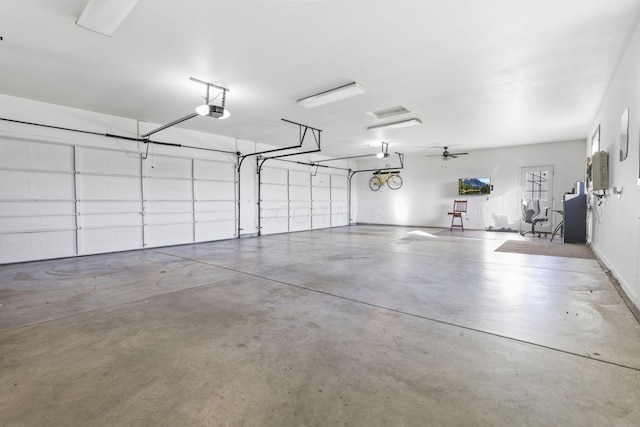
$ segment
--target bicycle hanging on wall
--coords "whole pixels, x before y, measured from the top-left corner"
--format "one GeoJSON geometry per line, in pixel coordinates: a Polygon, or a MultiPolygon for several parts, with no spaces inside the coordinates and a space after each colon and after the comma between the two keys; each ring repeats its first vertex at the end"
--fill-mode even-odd
{"type": "Polygon", "coordinates": [[[383,173],[379,170],[373,173],[374,176],[369,180],[369,186],[372,191],[377,191],[386,184],[390,189],[395,190],[399,189],[402,185],[403,181],[399,174],[399,171],[388,171],[385,173],[383,173]]]}

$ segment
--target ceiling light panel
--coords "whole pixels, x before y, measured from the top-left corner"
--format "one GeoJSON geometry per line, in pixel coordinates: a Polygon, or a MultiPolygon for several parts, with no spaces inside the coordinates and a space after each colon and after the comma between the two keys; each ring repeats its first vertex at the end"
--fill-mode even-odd
{"type": "Polygon", "coordinates": [[[390,108],[367,113],[377,119],[383,119],[400,115],[409,113],[410,111],[405,108],[401,106],[398,106],[390,108]]]}
{"type": "Polygon", "coordinates": [[[372,131],[392,129],[405,127],[417,125],[422,124],[422,120],[415,118],[406,120],[371,126],[366,129],[372,131]]]}
{"type": "Polygon", "coordinates": [[[92,31],[111,37],[121,24],[135,7],[139,0],[89,0],[84,9],[76,24],[92,31]]]}
{"type": "Polygon", "coordinates": [[[356,82],[353,82],[346,85],[342,86],[304,98],[297,101],[297,104],[307,108],[312,108],[330,103],[365,93],[367,91],[366,87],[356,82]]]}

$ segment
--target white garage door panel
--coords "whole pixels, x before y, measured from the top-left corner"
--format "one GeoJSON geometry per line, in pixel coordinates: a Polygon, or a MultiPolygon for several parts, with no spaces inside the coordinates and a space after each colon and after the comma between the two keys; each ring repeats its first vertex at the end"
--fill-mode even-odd
{"type": "Polygon", "coordinates": [[[13,217],[8,217],[0,216],[0,233],[16,233],[33,231],[66,230],[70,230],[75,229],[75,220],[74,216],[35,216],[13,217]]]}
{"type": "Polygon", "coordinates": [[[75,255],[75,231],[63,231],[61,232],[29,233],[23,234],[14,234],[2,235],[0,239],[0,264],[27,261],[38,259],[46,259],[67,257],[75,255]]]}
{"type": "Polygon", "coordinates": [[[288,201],[288,191],[286,185],[282,185],[262,184],[260,196],[262,200],[269,201],[288,201]]]}
{"type": "Polygon", "coordinates": [[[85,200],[78,203],[78,208],[81,216],[85,215],[98,214],[139,213],[142,211],[142,201],[111,202],[85,200]]]}
{"type": "Polygon", "coordinates": [[[195,197],[196,200],[235,200],[235,184],[231,182],[194,181],[195,197]]]}
{"type": "Polygon", "coordinates": [[[345,201],[341,202],[332,202],[332,226],[341,226],[348,225],[349,221],[348,220],[348,203],[345,201]]]}
{"type": "Polygon", "coordinates": [[[312,181],[312,185],[315,187],[329,187],[331,182],[331,176],[328,174],[322,174],[320,173],[313,176],[312,181]]]}
{"type": "Polygon", "coordinates": [[[327,228],[331,226],[331,221],[330,223],[331,216],[329,215],[314,215],[313,218],[313,229],[323,228],[327,228]]]}
{"type": "Polygon", "coordinates": [[[304,217],[294,217],[290,218],[289,227],[289,231],[293,232],[298,231],[311,230],[311,216],[306,216],[304,217]]]}
{"type": "Polygon", "coordinates": [[[81,147],[77,149],[77,169],[82,173],[88,173],[110,175],[133,175],[140,176],[141,162],[140,154],[88,148],[81,147]]]}
{"type": "Polygon", "coordinates": [[[26,216],[43,214],[52,215],[66,215],[73,216],[75,212],[75,205],[73,201],[63,202],[53,202],[21,201],[19,200],[14,202],[4,202],[0,201],[0,216],[26,216]]]}
{"type": "Polygon", "coordinates": [[[261,174],[261,182],[264,184],[288,184],[288,172],[286,169],[268,168],[263,168],[261,174]]]}
{"type": "Polygon", "coordinates": [[[235,178],[235,170],[232,164],[223,162],[215,161],[195,160],[194,165],[194,177],[197,179],[203,179],[225,181],[229,181],[233,182],[235,178]]]}
{"type": "Polygon", "coordinates": [[[226,239],[230,239],[235,237],[235,222],[227,221],[220,221],[222,222],[208,223],[200,223],[196,224],[196,241],[206,241],[226,239]]]}
{"type": "Polygon", "coordinates": [[[348,187],[348,178],[347,176],[337,175],[331,175],[331,186],[334,188],[343,188],[345,193],[348,187]]]}
{"type": "Polygon", "coordinates": [[[331,200],[332,198],[331,207],[331,226],[344,226],[349,224],[348,216],[348,177],[340,175],[331,175],[331,200]]]}
{"type": "Polygon", "coordinates": [[[310,187],[302,187],[295,185],[294,187],[293,185],[289,187],[289,196],[290,200],[294,201],[305,200],[311,200],[311,191],[310,187]]]}
{"type": "Polygon", "coordinates": [[[88,175],[78,175],[78,199],[83,200],[141,200],[141,192],[139,179],[131,177],[101,176],[88,175]]]}
{"type": "Polygon", "coordinates": [[[348,207],[347,202],[332,202],[331,213],[335,215],[346,215],[348,212],[348,207]]]}
{"type": "Polygon", "coordinates": [[[142,226],[142,218],[141,214],[131,213],[114,213],[110,214],[90,214],[79,216],[79,226],[82,228],[102,228],[119,227],[142,226]]]}
{"type": "Polygon", "coordinates": [[[167,213],[191,213],[193,210],[193,202],[186,200],[188,201],[146,201],[144,205],[146,214],[167,213]]]}
{"type": "Polygon", "coordinates": [[[295,231],[310,230],[312,222],[311,221],[311,216],[293,216],[289,218],[289,231],[295,231]]]}
{"type": "MultiPolygon", "coordinates": [[[[312,209],[312,224],[314,229],[321,228],[326,228],[331,226],[331,202],[327,200],[328,201],[322,201],[314,200],[312,209]]],[[[329,189],[323,189],[327,194],[329,189]]],[[[315,192],[314,194],[314,198],[315,200],[315,192]]]]}
{"type": "Polygon", "coordinates": [[[292,185],[297,185],[309,187],[311,182],[311,175],[309,172],[305,172],[292,170],[289,173],[289,183],[292,185]]]}
{"type": "Polygon", "coordinates": [[[269,234],[284,233],[288,232],[288,222],[287,218],[282,218],[278,219],[263,219],[261,227],[262,227],[261,234],[269,234]]]}
{"type": "Polygon", "coordinates": [[[145,224],[150,225],[179,224],[193,224],[193,213],[154,213],[152,214],[145,214],[145,224]]]}
{"type": "Polygon", "coordinates": [[[83,229],[79,231],[80,250],[82,254],[91,254],[139,249],[143,246],[142,241],[142,226],[138,227],[115,228],[105,229],[83,229]]]}
{"type": "Polygon", "coordinates": [[[345,212],[344,214],[336,214],[331,216],[331,222],[332,226],[343,226],[348,225],[348,216],[345,212]]]}
{"type": "Polygon", "coordinates": [[[288,231],[288,224],[289,220],[288,215],[288,202],[284,201],[285,202],[263,202],[261,205],[261,233],[264,234],[282,233],[288,231]]]}
{"type": "Polygon", "coordinates": [[[281,217],[287,217],[289,205],[287,201],[263,201],[261,204],[262,216],[272,217],[276,216],[281,217]]]}
{"type": "Polygon", "coordinates": [[[330,212],[331,208],[331,202],[327,201],[322,202],[316,201],[314,201],[313,206],[312,213],[314,216],[319,215],[328,215],[332,212],[330,212]]]}
{"type": "Polygon", "coordinates": [[[347,199],[347,193],[346,189],[342,188],[332,188],[331,191],[331,200],[334,201],[346,201],[347,199]]]}
{"type": "Polygon", "coordinates": [[[174,224],[172,225],[165,225],[145,226],[145,232],[146,246],[155,247],[189,243],[193,242],[193,224],[174,224]]]}
{"type": "Polygon", "coordinates": [[[8,199],[13,200],[17,199],[26,200],[40,199],[49,200],[53,199],[58,200],[74,200],[73,187],[73,175],[71,174],[7,171],[0,170],[0,199],[8,199]]]}
{"type": "Polygon", "coordinates": [[[195,202],[195,209],[197,213],[218,212],[230,212],[229,216],[235,218],[236,201],[218,201],[214,200],[206,201],[199,200],[195,202]]]}
{"type": "Polygon", "coordinates": [[[211,212],[201,213],[196,213],[196,222],[224,221],[225,222],[235,222],[235,211],[215,211],[211,212]]]}
{"type": "Polygon", "coordinates": [[[301,217],[311,217],[311,202],[293,202],[293,201],[289,203],[289,212],[290,216],[301,217]]]}
{"type": "Polygon", "coordinates": [[[13,141],[4,139],[0,139],[0,168],[24,169],[31,170],[64,171],[73,172],[73,147],[51,144],[20,141],[13,141]]]}
{"type": "Polygon", "coordinates": [[[145,197],[148,200],[187,200],[192,198],[192,182],[188,180],[158,179],[144,179],[145,197]]]}
{"type": "Polygon", "coordinates": [[[331,199],[331,192],[330,188],[318,187],[314,187],[312,191],[313,191],[313,200],[316,201],[330,201],[331,199]]]}
{"type": "Polygon", "coordinates": [[[284,233],[289,231],[289,171],[285,169],[273,168],[263,168],[260,177],[260,222],[260,234],[269,234],[284,233]]]}
{"type": "Polygon", "coordinates": [[[179,178],[192,179],[192,160],[178,157],[154,156],[151,160],[152,168],[149,163],[150,159],[147,159],[144,168],[144,175],[148,177],[159,178],[179,178]]]}

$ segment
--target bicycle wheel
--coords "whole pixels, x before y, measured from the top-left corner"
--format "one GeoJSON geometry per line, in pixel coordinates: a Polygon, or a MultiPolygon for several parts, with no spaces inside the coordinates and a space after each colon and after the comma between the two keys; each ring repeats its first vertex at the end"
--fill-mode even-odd
{"type": "Polygon", "coordinates": [[[387,181],[387,184],[389,188],[395,190],[399,189],[402,185],[403,183],[402,179],[400,175],[391,175],[387,181]]]}
{"type": "Polygon", "coordinates": [[[376,191],[379,190],[382,184],[380,178],[377,176],[373,176],[370,180],[369,182],[369,186],[372,191],[376,191]]]}

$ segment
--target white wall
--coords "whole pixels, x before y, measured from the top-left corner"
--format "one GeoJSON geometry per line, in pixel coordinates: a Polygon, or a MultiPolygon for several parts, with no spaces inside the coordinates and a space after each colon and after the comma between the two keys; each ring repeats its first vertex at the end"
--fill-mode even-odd
{"type": "MultiPolygon", "coordinates": [[[[488,196],[467,196],[468,204],[465,226],[470,229],[485,229],[489,227],[518,229],[520,214],[520,167],[554,165],[554,208],[562,208],[562,195],[572,189],[575,181],[584,180],[584,141],[571,141],[472,151],[467,155],[446,162],[421,156],[405,157],[405,168],[401,172],[403,187],[395,191],[384,187],[377,191],[371,191],[367,185],[372,172],[358,173],[354,183],[358,204],[354,217],[357,223],[385,224],[440,227],[449,227],[451,219],[446,213],[453,208],[453,200],[458,198],[458,178],[477,177],[490,177],[495,190],[488,196]]],[[[360,162],[358,167],[364,169],[372,168],[373,162],[360,162]]],[[[396,165],[396,158],[389,162],[396,165]]]]}
{"type": "MultiPolygon", "coordinates": [[[[621,283],[625,291],[637,307],[640,307],[640,181],[639,176],[640,148],[640,26],[635,34],[615,75],[593,123],[591,134],[600,124],[600,148],[609,153],[609,188],[600,204],[596,203],[591,206],[591,215],[593,219],[591,241],[593,249],[621,283]],[[627,106],[629,110],[629,148],[627,160],[619,161],[619,139],[621,114],[627,106]],[[623,189],[620,197],[610,194],[613,186],[623,189]]],[[[590,142],[588,140],[585,158],[591,154],[590,142]]]]}
{"type": "MultiPolygon", "coordinates": [[[[488,227],[517,229],[520,216],[520,167],[554,165],[554,208],[562,208],[562,195],[573,188],[573,183],[584,179],[584,141],[570,141],[495,149],[471,151],[469,155],[445,162],[423,156],[405,157],[405,168],[400,172],[405,184],[396,191],[384,187],[377,191],[371,191],[367,185],[372,172],[359,173],[354,181],[354,189],[357,193],[358,204],[354,216],[357,223],[365,223],[439,227],[449,227],[452,218],[446,214],[453,206],[453,200],[458,198],[458,178],[481,177],[490,177],[494,189],[490,196],[467,196],[468,203],[465,227],[472,229],[484,229],[488,227]]],[[[359,168],[368,168],[376,163],[360,162],[359,168]]]]}

